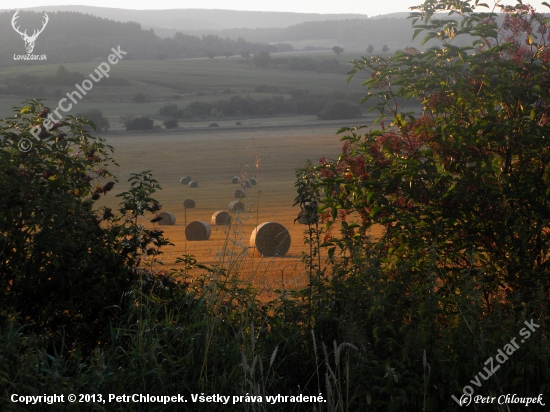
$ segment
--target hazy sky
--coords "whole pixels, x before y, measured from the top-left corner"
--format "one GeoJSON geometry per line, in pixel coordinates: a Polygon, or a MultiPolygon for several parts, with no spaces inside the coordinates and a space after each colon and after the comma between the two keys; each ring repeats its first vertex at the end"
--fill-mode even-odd
{"type": "MultiPolygon", "coordinates": [[[[157,0],[153,1],[133,0],[114,1],[110,0],[3,0],[0,7],[4,9],[57,5],[81,5],[135,9],[177,9],[194,8],[243,10],[268,11],[281,11],[327,13],[355,13],[366,14],[370,16],[395,12],[406,12],[410,6],[421,4],[424,0],[346,0],[342,1],[328,0],[273,0],[269,1],[247,0],[157,0]]],[[[550,9],[540,5],[541,1],[537,0],[531,2],[540,12],[550,11],[550,9]]],[[[502,4],[515,4],[516,1],[504,0],[502,4]]],[[[486,0],[486,4],[492,4],[492,0],[486,0]]]]}

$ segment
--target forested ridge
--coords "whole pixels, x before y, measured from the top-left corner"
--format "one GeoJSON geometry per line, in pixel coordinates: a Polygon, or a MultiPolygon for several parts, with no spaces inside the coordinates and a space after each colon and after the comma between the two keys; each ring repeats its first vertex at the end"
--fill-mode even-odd
{"type": "MultiPolygon", "coordinates": [[[[133,22],[120,22],[75,12],[49,12],[49,21],[43,32],[37,38],[33,54],[39,55],[46,54],[47,59],[43,64],[83,62],[105,59],[112,47],[120,45],[122,49],[128,53],[127,59],[143,60],[158,59],[174,59],[196,57],[206,57],[210,55],[232,55],[247,52],[253,54],[263,50],[276,53],[277,48],[268,44],[252,43],[243,39],[233,40],[213,35],[195,36],[178,33],[172,38],[161,38],[155,34],[153,30],[143,30],[140,24],[133,22]]],[[[11,24],[13,13],[0,13],[0,67],[12,65],[37,64],[37,61],[14,61],[13,55],[26,54],[25,44],[21,37],[13,28],[11,24]]],[[[24,33],[25,29],[29,35],[42,27],[44,13],[20,12],[16,23],[24,33]]]]}
{"type": "Polygon", "coordinates": [[[197,30],[182,30],[185,34],[204,35],[212,34],[235,39],[241,36],[249,41],[272,42],[298,41],[303,40],[335,39],[341,42],[346,43],[358,40],[377,40],[394,41],[406,43],[410,43],[410,23],[404,18],[382,18],[380,19],[357,19],[313,21],[296,24],[285,28],[234,28],[218,30],[207,29],[197,30]]]}
{"type": "MultiPolygon", "coordinates": [[[[251,55],[264,51],[273,52],[294,50],[292,46],[285,42],[325,40],[361,48],[372,44],[375,50],[379,50],[385,44],[389,44],[392,50],[412,44],[407,20],[394,18],[330,20],[305,22],[284,28],[240,28],[217,30],[206,28],[202,30],[187,30],[179,31],[169,37],[158,36],[153,29],[146,30],[137,22],[121,22],[77,12],[62,11],[58,12],[48,12],[49,22],[37,39],[33,54],[47,56],[47,61],[32,61],[14,60],[14,55],[26,54],[25,43],[12,26],[13,12],[0,12],[0,67],[30,64],[54,64],[84,62],[104,59],[105,55],[112,46],[120,45],[128,54],[127,59],[143,60],[160,59],[174,59],[240,55],[244,53],[251,55]]],[[[17,23],[21,31],[31,34],[43,26],[44,13],[21,11],[17,23]]]]}

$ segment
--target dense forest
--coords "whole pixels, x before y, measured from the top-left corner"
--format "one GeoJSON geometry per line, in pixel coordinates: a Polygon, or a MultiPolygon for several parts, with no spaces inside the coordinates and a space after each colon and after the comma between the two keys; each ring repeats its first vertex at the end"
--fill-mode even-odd
{"type": "MultiPolygon", "coordinates": [[[[254,42],[286,42],[306,40],[313,40],[334,39],[344,44],[359,43],[369,44],[375,42],[395,43],[404,46],[412,44],[409,21],[402,18],[382,18],[380,19],[358,19],[315,21],[301,23],[285,28],[238,28],[218,30],[183,30],[182,33],[193,35],[216,35],[233,39],[241,37],[254,42]]],[[[418,45],[420,41],[413,42],[418,45]]]]}
{"type": "MultiPolygon", "coordinates": [[[[258,28],[231,28],[218,30],[209,28],[180,30],[159,29],[162,35],[157,35],[153,29],[145,30],[137,22],[121,22],[77,12],[49,12],[50,21],[37,40],[34,54],[47,54],[47,60],[43,63],[64,63],[100,60],[113,45],[124,45],[130,59],[172,59],[242,55],[250,55],[265,51],[272,53],[293,50],[292,42],[329,40],[357,49],[372,45],[375,52],[386,51],[383,45],[388,45],[391,52],[409,46],[420,47],[421,38],[412,39],[408,21],[402,18],[354,19],[303,22],[288,27],[258,28]]],[[[0,13],[0,67],[14,64],[13,55],[25,53],[24,44],[21,38],[12,28],[11,21],[13,13],[0,13]]],[[[30,12],[21,12],[17,23],[29,31],[42,27],[44,13],[30,12]]],[[[468,44],[471,38],[467,35],[453,41],[459,46],[468,44]]],[[[20,65],[29,63],[24,61],[16,61],[20,65]]],[[[432,45],[434,41],[427,41],[426,46],[432,45]]],[[[502,22],[503,16],[498,16],[497,20],[502,22]]]]}
{"type": "Polygon", "coordinates": [[[344,42],[360,37],[382,36],[388,38],[410,39],[410,28],[405,19],[385,19],[357,19],[314,21],[301,23],[284,28],[236,28],[217,30],[208,29],[196,30],[182,30],[182,32],[188,34],[203,35],[214,34],[225,37],[234,38],[243,37],[250,41],[273,42],[324,39],[337,39],[344,42]],[[388,29],[388,25],[392,27],[391,34],[388,29]]]}
{"type": "MultiPolygon", "coordinates": [[[[33,53],[39,55],[46,54],[47,58],[46,64],[81,62],[105,59],[112,47],[119,44],[128,53],[127,59],[173,59],[230,55],[240,54],[246,52],[253,54],[263,50],[270,52],[278,52],[277,48],[268,44],[252,43],[241,39],[233,40],[215,35],[195,36],[178,33],[172,38],[160,38],[151,30],[143,30],[140,24],[132,22],[123,23],[74,12],[54,12],[49,14],[49,21],[45,29],[38,37],[33,53]]],[[[16,64],[21,65],[30,63],[23,61],[14,61],[13,55],[26,54],[23,41],[11,25],[13,13],[0,13],[0,67],[16,64]]],[[[23,32],[26,28],[29,33],[43,26],[43,13],[22,12],[17,22],[23,32]]],[[[38,64],[35,60],[30,64],[38,64]]]]}
{"type": "MultiPolygon", "coordinates": [[[[306,90],[299,89],[287,90],[291,97],[286,99],[282,96],[266,97],[259,99],[254,99],[249,97],[237,96],[208,103],[199,101],[193,101],[185,107],[180,107],[175,103],[168,103],[159,110],[160,115],[168,118],[183,119],[212,118],[250,116],[301,115],[316,115],[323,120],[360,118],[362,114],[360,105],[352,102],[359,100],[356,95],[339,92],[328,95],[317,93],[310,93],[306,90]]],[[[266,85],[261,85],[255,88],[255,92],[285,92],[266,85]]]]}
{"type": "MultiPolygon", "coordinates": [[[[123,49],[129,53],[127,59],[172,59],[242,55],[251,55],[262,51],[275,52],[294,50],[290,42],[313,40],[327,40],[363,48],[372,43],[375,50],[380,50],[384,44],[389,44],[392,50],[414,44],[418,46],[419,40],[412,42],[408,24],[405,19],[394,18],[333,20],[304,22],[285,28],[237,28],[218,30],[211,29],[178,31],[169,37],[161,37],[152,29],[144,30],[140,24],[135,22],[120,22],[81,13],[63,11],[65,12],[49,12],[49,23],[38,38],[33,53],[39,55],[46,54],[47,59],[44,63],[65,63],[101,60],[113,45],[124,45],[123,49]]],[[[30,64],[20,60],[14,62],[13,55],[25,54],[24,42],[11,25],[12,13],[0,13],[0,66],[19,65],[30,64]]],[[[18,20],[21,30],[31,31],[42,27],[44,13],[21,12],[18,20]]]]}

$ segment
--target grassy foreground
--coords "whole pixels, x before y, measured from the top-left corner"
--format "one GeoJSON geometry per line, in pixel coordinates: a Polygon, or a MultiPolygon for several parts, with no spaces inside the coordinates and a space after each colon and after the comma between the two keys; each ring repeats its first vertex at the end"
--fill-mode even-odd
{"type": "MultiPolygon", "coordinates": [[[[523,313],[512,314],[497,305],[490,313],[474,303],[482,298],[473,284],[451,298],[461,311],[451,310],[434,292],[417,290],[409,279],[386,273],[376,252],[358,266],[347,263],[354,246],[346,228],[342,227],[343,254],[328,251],[321,245],[328,234],[322,224],[296,225],[292,222],[298,209],[289,207],[296,193],[303,203],[309,191],[307,169],[293,177],[284,170],[299,166],[305,154],[313,158],[332,151],[337,158],[337,138],[330,134],[266,129],[236,136],[222,131],[196,139],[176,133],[107,136],[120,154],[120,180],[131,179],[140,185],[121,184],[123,210],[137,206],[132,197],[140,198],[138,187],[155,187],[148,173],[135,180],[140,167],[151,167],[166,190],[155,194],[167,210],[175,210],[178,220],[175,226],[162,227],[175,246],[164,243],[140,206],[121,227],[117,218],[107,217],[105,228],[125,235],[111,248],[126,257],[129,244],[126,239],[147,239],[157,247],[139,246],[139,255],[130,254],[131,260],[105,278],[105,286],[82,289],[83,274],[63,285],[68,273],[48,274],[40,282],[54,280],[64,294],[40,286],[28,291],[38,296],[51,292],[57,298],[44,300],[46,318],[31,323],[4,307],[0,335],[2,410],[25,411],[24,396],[77,395],[82,401],[38,405],[38,410],[81,411],[217,411],[232,410],[255,411],[400,411],[458,411],[462,385],[480,381],[479,394],[503,397],[507,392],[544,393],[548,374],[548,341],[543,317],[535,320],[525,338],[527,310],[545,310],[545,295],[536,295],[523,313]],[[199,206],[189,214],[202,219],[232,200],[230,178],[235,175],[256,175],[261,183],[246,200],[247,209],[229,230],[220,228],[210,245],[182,242],[181,202],[193,193],[199,206]],[[292,230],[293,244],[289,258],[259,260],[245,253],[248,232],[254,223],[275,215],[292,230]],[[470,374],[505,349],[509,356],[501,372],[486,382],[470,374]],[[96,297],[109,291],[115,299],[109,307],[91,311],[91,323],[82,322],[87,305],[97,305],[96,297]],[[120,296],[109,283],[127,272],[132,282],[120,296]],[[192,190],[178,183],[181,176],[188,174],[198,177],[200,187],[192,190]],[[520,335],[525,341],[511,352],[506,345],[520,335]],[[56,317],[63,327],[54,328],[47,316],[56,317]],[[71,314],[75,305],[84,311],[71,314]],[[138,395],[135,402],[123,395],[138,395]]],[[[38,166],[36,156],[24,156],[9,146],[2,152],[19,159],[28,171],[38,166]]],[[[65,201],[46,202],[46,212],[57,219],[65,201]]],[[[98,204],[100,215],[108,216],[101,206],[115,206],[118,201],[105,195],[98,204]]],[[[39,174],[36,188],[57,182],[39,174]]],[[[39,235],[32,243],[46,241],[46,251],[52,248],[51,242],[39,235]]],[[[84,165],[94,159],[87,150],[82,152],[84,165]]],[[[3,185],[21,177],[3,174],[3,185]]],[[[434,276],[433,291],[445,292],[434,276]]],[[[92,258],[102,264],[107,250],[92,258]]],[[[4,261],[4,272],[10,274],[12,261],[4,261]]],[[[65,232],[59,232],[54,244],[62,244],[65,232]]],[[[36,275],[31,271],[22,278],[31,282],[36,275]]],[[[70,259],[68,269],[83,270],[70,259]]],[[[31,212],[28,219],[43,219],[31,212]]],[[[114,264],[107,259],[106,271],[114,264]]],[[[159,210],[154,201],[151,210],[159,210]]]]}

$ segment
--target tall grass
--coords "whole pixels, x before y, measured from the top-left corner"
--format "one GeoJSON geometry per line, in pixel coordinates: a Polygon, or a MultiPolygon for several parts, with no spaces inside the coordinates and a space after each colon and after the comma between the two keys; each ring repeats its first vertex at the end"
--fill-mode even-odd
{"type": "MultiPolygon", "coordinates": [[[[142,288],[126,293],[120,303],[128,307],[125,315],[109,326],[110,340],[84,356],[73,342],[50,346],[51,340],[63,342],[63,335],[32,335],[15,322],[6,323],[0,332],[0,384],[3,395],[0,409],[8,411],[28,410],[27,406],[9,402],[9,395],[15,393],[29,395],[82,393],[171,395],[182,394],[188,399],[186,410],[208,411],[227,410],[218,405],[191,402],[190,394],[209,394],[263,396],[264,402],[230,405],[231,410],[260,411],[318,411],[455,410],[450,394],[457,395],[488,358],[519,332],[522,316],[504,316],[503,312],[483,315],[459,296],[470,330],[459,312],[432,322],[427,313],[405,320],[428,301],[402,300],[402,285],[380,278],[375,266],[360,275],[362,281],[336,272],[331,280],[314,286],[311,324],[309,328],[309,288],[266,302],[259,301],[253,289],[215,266],[202,267],[186,256],[189,271],[176,271],[159,276],[150,271],[142,272],[142,288]],[[265,396],[276,395],[322,395],[326,402],[295,404],[265,402],[265,396]],[[62,348],[53,353],[47,352],[50,347],[62,348]],[[193,278],[188,273],[202,272],[193,278]]],[[[550,348],[543,320],[540,332],[535,334],[479,389],[479,394],[496,396],[502,393],[543,393],[547,388],[549,369],[547,354],[550,348]]],[[[171,404],[125,404],[109,405],[71,405],[68,410],[172,411],[181,408],[171,404]]],[[[484,410],[499,410],[486,405],[484,410]]]]}
{"type": "MultiPolygon", "coordinates": [[[[63,333],[32,334],[14,319],[3,321],[0,333],[0,410],[27,411],[29,406],[9,401],[11,394],[27,395],[100,393],[117,394],[182,395],[189,401],[183,405],[150,403],[82,404],[53,405],[46,410],[135,411],[218,411],[222,410],[347,412],[352,411],[450,411],[459,410],[450,395],[461,396],[463,385],[471,385],[472,377],[486,365],[485,361],[517,335],[524,322],[534,316],[540,327],[501,367],[499,371],[475,388],[477,394],[491,397],[513,392],[526,397],[547,392],[550,372],[548,333],[546,327],[548,307],[544,287],[533,301],[525,302],[521,312],[511,312],[504,301],[494,300],[491,312],[483,309],[480,292],[466,283],[460,294],[449,295],[449,289],[437,281],[451,281],[429,269],[419,272],[403,265],[400,273],[386,273],[378,255],[369,248],[369,237],[344,239],[341,244],[347,253],[327,252],[327,262],[321,260],[321,232],[313,219],[303,233],[310,252],[304,256],[304,270],[310,274],[310,285],[295,291],[285,290],[283,273],[281,294],[271,301],[261,301],[253,287],[238,279],[247,250],[242,242],[238,216],[233,217],[222,246],[219,264],[203,266],[187,254],[177,260],[184,268],[170,271],[158,271],[154,258],[139,268],[139,282],[120,298],[121,314],[105,327],[110,335],[88,353],[81,352],[79,342],[67,342],[63,333]],[[261,397],[262,401],[225,405],[191,402],[191,394],[261,397]],[[267,403],[265,397],[279,394],[285,396],[322,396],[323,402],[291,403],[267,403]],[[417,288],[416,278],[424,279],[430,287],[417,288]]],[[[472,405],[473,410],[500,410],[496,405],[472,405]]],[[[306,196],[296,200],[303,205],[314,198],[306,196]]]]}

